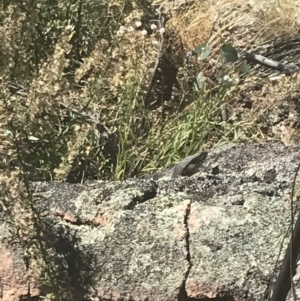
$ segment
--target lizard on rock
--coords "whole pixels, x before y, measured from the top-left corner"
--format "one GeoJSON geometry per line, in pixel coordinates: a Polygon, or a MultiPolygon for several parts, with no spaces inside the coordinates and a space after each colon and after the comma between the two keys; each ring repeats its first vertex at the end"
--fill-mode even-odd
{"type": "Polygon", "coordinates": [[[171,179],[178,177],[179,176],[190,176],[194,174],[199,171],[199,167],[202,165],[208,154],[208,152],[201,152],[203,153],[199,153],[192,155],[191,155],[185,158],[176,165],[173,171],[171,179]]]}

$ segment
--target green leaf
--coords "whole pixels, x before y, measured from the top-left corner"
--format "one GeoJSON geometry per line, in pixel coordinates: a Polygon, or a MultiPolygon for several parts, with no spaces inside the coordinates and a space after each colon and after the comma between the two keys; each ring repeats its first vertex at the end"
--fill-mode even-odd
{"type": "Polygon", "coordinates": [[[202,53],[203,49],[204,49],[206,44],[205,43],[201,43],[203,44],[199,44],[194,50],[194,54],[195,53],[198,55],[202,53]]]}
{"type": "Polygon", "coordinates": [[[211,50],[211,46],[205,43],[201,43],[203,44],[200,44],[195,48],[194,53],[196,53],[199,57],[200,60],[203,60],[207,58],[210,54],[211,50]]]}
{"type": "Polygon", "coordinates": [[[231,53],[235,55],[237,58],[238,56],[238,54],[235,48],[230,44],[225,44],[221,47],[222,51],[231,53]]]}
{"type": "Polygon", "coordinates": [[[250,71],[250,66],[246,65],[242,65],[244,66],[241,66],[240,71],[242,74],[246,74],[250,73],[251,69],[250,71]]]}
{"type": "Polygon", "coordinates": [[[232,62],[236,62],[238,59],[238,54],[235,48],[230,44],[224,44],[221,49],[222,50],[220,56],[223,59],[228,63],[232,62]]]}

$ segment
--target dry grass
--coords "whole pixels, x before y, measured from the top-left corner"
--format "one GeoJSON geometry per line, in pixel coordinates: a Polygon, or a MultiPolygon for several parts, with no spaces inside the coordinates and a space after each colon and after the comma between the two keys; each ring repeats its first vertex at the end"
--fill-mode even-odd
{"type": "MultiPolygon", "coordinates": [[[[182,70],[167,89],[174,91],[168,96],[162,85],[171,74],[160,73],[155,80],[155,86],[148,103],[143,102],[157,57],[160,38],[157,32],[144,37],[141,30],[135,29],[135,22],[142,19],[145,14],[137,2],[131,6],[122,1],[116,1],[106,6],[107,13],[113,13],[119,17],[104,28],[100,17],[90,24],[89,5],[94,9],[95,3],[85,4],[82,9],[86,11],[80,32],[76,23],[59,27],[50,22],[52,29],[40,27],[45,33],[44,39],[34,40],[33,36],[42,36],[37,33],[32,18],[27,19],[18,5],[10,5],[2,14],[3,22],[0,28],[2,43],[0,49],[2,56],[1,90],[3,102],[2,108],[3,152],[10,155],[2,158],[7,165],[12,164],[10,144],[14,134],[24,148],[24,159],[33,178],[78,181],[94,178],[119,179],[137,175],[144,171],[167,166],[179,157],[198,150],[203,143],[210,144],[209,139],[215,143],[220,135],[213,137],[214,124],[221,123],[218,112],[221,104],[228,103],[229,108],[233,92],[219,90],[208,107],[206,101],[207,93],[193,94],[189,82],[201,69],[206,76],[213,77],[219,66],[204,63],[185,68],[183,64],[185,50],[192,50],[195,46],[208,40],[213,49],[211,58],[218,60],[218,50],[222,44],[230,42],[239,47],[252,46],[255,38],[296,32],[299,28],[297,17],[299,6],[295,1],[289,0],[259,3],[250,9],[246,0],[226,0],[194,2],[195,3],[175,14],[167,24],[166,45],[171,45],[168,53],[175,68],[182,70]],[[202,113],[196,121],[186,118],[193,115],[200,105],[202,113]],[[197,136],[195,129],[195,121],[202,129],[203,135],[197,136]],[[178,39],[176,43],[171,39],[172,35],[178,39]],[[98,126],[106,129],[99,132],[98,126]],[[181,137],[172,141],[172,136],[181,137]]],[[[220,128],[227,133],[224,137],[232,137],[231,132],[235,131],[234,137],[263,137],[256,127],[246,130],[258,114],[268,108],[267,104],[243,115],[243,120],[239,119],[241,115],[238,111],[231,112],[233,125],[229,130],[227,125],[220,128]]],[[[48,17],[45,7],[41,7],[37,22],[48,17]]],[[[167,1],[155,1],[157,5],[165,6],[167,1]]],[[[141,26],[149,29],[150,23],[149,19],[141,26]]],[[[72,12],[75,16],[79,7],[79,1],[72,12]]]]}
{"type": "Polygon", "coordinates": [[[201,3],[195,3],[182,14],[179,14],[173,17],[168,24],[168,26],[176,31],[181,38],[183,42],[189,49],[193,49],[199,44],[207,41],[211,33],[214,21],[217,15],[216,7],[210,5],[210,1],[206,1],[201,1],[201,3]]]}
{"type": "MultiPolygon", "coordinates": [[[[42,269],[33,268],[44,277],[44,281],[57,300],[72,300],[61,292],[57,266],[48,255],[53,251],[46,243],[40,225],[40,217],[29,187],[30,181],[36,180],[82,182],[93,179],[123,179],[168,166],[185,156],[220,143],[243,140],[262,141],[277,139],[289,144],[299,141],[299,82],[297,78],[283,78],[276,83],[266,79],[264,83],[254,69],[242,85],[216,84],[216,75],[221,72],[231,77],[241,76],[236,70],[219,62],[218,57],[220,46],[229,42],[240,49],[252,49],[257,43],[274,36],[292,34],[299,30],[299,6],[295,0],[258,2],[250,8],[245,0],[196,1],[193,5],[177,11],[167,24],[164,36],[165,42],[159,66],[154,71],[162,37],[158,30],[144,36],[142,29],[150,31],[150,26],[159,23],[139,5],[140,1],[113,1],[79,0],[65,2],[49,8],[46,1],[33,8],[7,1],[0,14],[0,123],[1,195],[5,209],[0,214],[11,226],[25,253],[36,256],[38,265],[42,269]],[[192,50],[199,44],[208,41],[213,48],[209,60],[185,62],[186,50],[192,50]],[[192,88],[195,78],[201,70],[210,81],[206,81],[206,87],[196,93],[192,88]],[[228,111],[228,120],[222,121],[219,110],[225,105],[228,111]],[[156,71],[153,81],[153,88],[146,99],[153,72],[156,71]],[[141,28],[136,28],[136,21],[143,21],[141,28]]],[[[163,6],[170,5],[170,1],[154,0],[156,4],[163,6]]]]}
{"type": "MultiPolygon", "coordinates": [[[[145,14],[136,2],[134,10],[127,2],[117,1],[106,6],[106,14],[114,13],[120,19],[111,21],[107,27],[103,26],[101,17],[91,23],[92,12],[96,4],[92,1],[84,7],[79,1],[72,11],[75,17],[78,8],[84,11],[81,23],[70,24],[57,26],[53,21],[51,13],[42,6],[36,16],[41,23],[38,30],[32,20],[27,20],[18,4],[8,7],[3,25],[0,31],[4,42],[1,47],[3,69],[1,74],[2,112],[1,120],[4,131],[3,140],[3,155],[4,169],[13,164],[19,166],[16,144],[22,146],[21,159],[31,180],[63,180],[79,182],[89,179],[119,179],[139,175],[143,172],[167,166],[188,153],[198,151],[213,125],[209,122],[219,118],[217,111],[223,96],[207,105],[204,94],[192,92],[188,83],[194,74],[181,77],[179,88],[175,76],[172,83],[169,78],[175,74],[164,71],[156,76],[149,100],[146,104],[144,99],[158,54],[160,36],[157,31],[149,36],[143,35],[141,30],[135,29],[135,22],[145,14]],[[9,30],[6,28],[12,19],[19,24],[9,30]],[[51,17],[50,28],[43,28],[42,24],[47,24],[46,19],[51,17]],[[188,113],[184,110],[187,104],[192,108],[188,113]],[[34,36],[39,36],[39,40],[34,40],[34,36]],[[41,36],[38,31],[45,32],[41,36]]],[[[168,28],[165,37],[165,51],[170,53],[174,70],[182,66],[183,56],[180,51],[180,43],[171,40],[172,30],[168,28]]],[[[149,28],[150,22],[144,21],[143,27],[149,28]]]]}
{"type": "MultiPolygon", "coordinates": [[[[299,20],[299,2],[294,0],[270,1],[228,1],[220,0],[215,2],[207,1],[204,6],[197,4],[192,5],[183,15],[177,15],[170,24],[179,33],[188,49],[194,49],[198,44],[206,42],[209,37],[209,44],[213,46],[213,51],[219,47],[223,42],[231,43],[236,46],[249,50],[261,43],[276,37],[295,37],[300,28],[299,20]]],[[[251,88],[261,81],[256,77],[253,71],[250,79],[244,86],[240,86],[240,94],[246,94],[252,104],[251,110],[245,109],[243,104],[236,102],[234,98],[226,104],[230,114],[230,121],[215,130],[210,139],[204,144],[211,147],[217,143],[225,143],[229,140],[234,141],[247,140],[254,141],[279,140],[286,144],[293,143],[298,140],[298,126],[296,120],[297,116],[296,112],[292,121],[285,119],[283,123],[276,126],[271,126],[274,115],[279,114],[278,106],[282,102],[286,102],[289,107],[293,105],[290,98],[292,91],[297,91],[298,81],[282,78],[277,84],[272,83],[267,80],[262,90],[252,93],[251,88]]]]}
{"type": "Polygon", "coordinates": [[[287,34],[292,35],[297,33],[300,27],[300,20],[299,16],[300,10],[300,2],[293,0],[277,0],[267,2],[256,16],[257,23],[257,28],[260,28],[262,35],[266,38],[270,38],[274,37],[283,36],[287,34]]]}
{"type": "MultiPolygon", "coordinates": [[[[222,41],[229,40],[236,43],[237,46],[245,46],[250,44],[252,39],[256,39],[257,43],[272,38],[285,35],[285,34],[292,35],[296,33],[299,29],[300,22],[299,15],[300,4],[295,0],[254,1],[240,0],[225,0],[209,1],[195,2],[182,13],[175,15],[168,24],[169,28],[174,28],[181,38],[188,49],[193,49],[199,44],[205,42],[210,38],[210,43],[217,46],[222,41]],[[246,41],[241,41],[241,38],[246,38],[246,41]],[[231,36],[227,35],[231,32],[231,36]]],[[[159,1],[160,5],[164,5],[168,1],[159,1]]]]}

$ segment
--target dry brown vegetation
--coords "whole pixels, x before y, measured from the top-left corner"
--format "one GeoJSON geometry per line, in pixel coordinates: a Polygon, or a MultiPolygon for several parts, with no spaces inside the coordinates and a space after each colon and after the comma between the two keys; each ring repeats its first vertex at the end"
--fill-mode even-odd
{"type": "MultiPolygon", "coordinates": [[[[224,133],[228,140],[261,136],[258,128],[247,129],[252,120],[240,119],[232,125],[222,123],[219,112],[220,107],[237,96],[244,87],[238,86],[227,88],[221,85],[214,87],[214,94],[209,91],[192,92],[190,83],[202,69],[205,76],[212,79],[222,67],[213,61],[186,63],[186,52],[207,41],[212,47],[211,59],[216,60],[221,45],[229,42],[243,51],[269,38],[287,33],[292,34],[298,30],[297,7],[293,0],[278,1],[249,5],[246,0],[224,1],[207,1],[198,2],[154,1],[152,7],[141,1],[117,1],[101,4],[91,1],[61,4],[57,1],[51,4],[30,2],[22,5],[2,3],[1,20],[1,115],[3,135],[3,168],[19,166],[18,160],[14,155],[13,140],[22,148],[22,157],[31,180],[65,180],[77,182],[93,179],[122,179],[167,166],[183,156],[198,151],[204,145],[214,145],[224,133]],[[166,31],[163,35],[162,57],[158,69],[154,69],[161,42],[161,35],[158,30],[151,33],[150,24],[157,24],[161,19],[159,12],[167,11],[171,15],[165,25],[166,31]],[[246,128],[246,134],[241,136],[239,128],[246,128]],[[136,28],[136,21],[141,21],[141,28],[136,28]],[[149,31],[147,35],[143,35],[142,29],[149,31]],[[155,70],[155,77],[151,83],[151,76],[155,70]],[[148,96],[149,86],[153,86],[148,96]]],[[[234,110],[229,115],[236,116],[234,110]]]]}
{"type": "Polygon", "coordinates": [[[17,233],[25,252],[42,254],[45,281],[50,283],[53,290],[57,292],[60,288],[55,279],[55,266],[51,266],[45,252],[41,232],[36,235],[39,239],[32,241],[29,236],[36,231],[39,220],[28,184],[35,180],[61,180],[73,182],[82,182],[93,179],[123,179],[168,166],[184,156],[214,145],[242,140],[259,141],[279,139],[288,144],[297,142],[299,123],[299,83],[296,77],[269,78],[273,71],[250,64],[251,72],[247,75],[238,74],[235,64],[229,67],[218,60],[221,46],[229,42],[241,53],[248,50],[291,63],[297,63],[300,43],[295,36],[299,29],[299,5],[296,0],[260,1],[234,0],[180,1],[154,0],[150,6],[143,0],[128,1],[124,0],[104,1],[87,0],[69,1],[29,1],[24,2],[0,1],[0,52],[1,180],[3,201],[0,209],[17,233]],[[212,48],[210,56],[201,62],[194,57],[186,58],[187,53],[201,43],[208,43],[212,48]],[[201,70],[207,79],[205,86],[198,91],[193,91],[193,82],[201,70]],[[237,83],[219,83],[216,78],[218,74],[240,79],[237,83]],[[165,33],[158,31],[164,18],[168,19],[164,27],[165,33]],[[21,222],[20,213],[26,217],[26,223],[21,222]],[[151,24],[156,24],[158,30],[151,30],[151,24]],[[227,118],[222,117],[222,110],[226,110],[227,118]],[[159,66],[155,65],[160,54],[159,66]]]}

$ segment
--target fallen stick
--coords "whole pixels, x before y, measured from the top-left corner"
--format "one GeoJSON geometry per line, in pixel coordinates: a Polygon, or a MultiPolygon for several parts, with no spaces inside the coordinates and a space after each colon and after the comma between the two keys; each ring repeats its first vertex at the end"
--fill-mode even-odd
{"type": "Polygon", "coordinates": [[[249,61],[261,64],[279,71],[284,73],[287,75],[292,75],[300,72],[299,68],[291,67],[287,65],[265,57],[261,55],[254,54],[252,53],[246,52],[243,54],[246,60],[249,61]]]}

